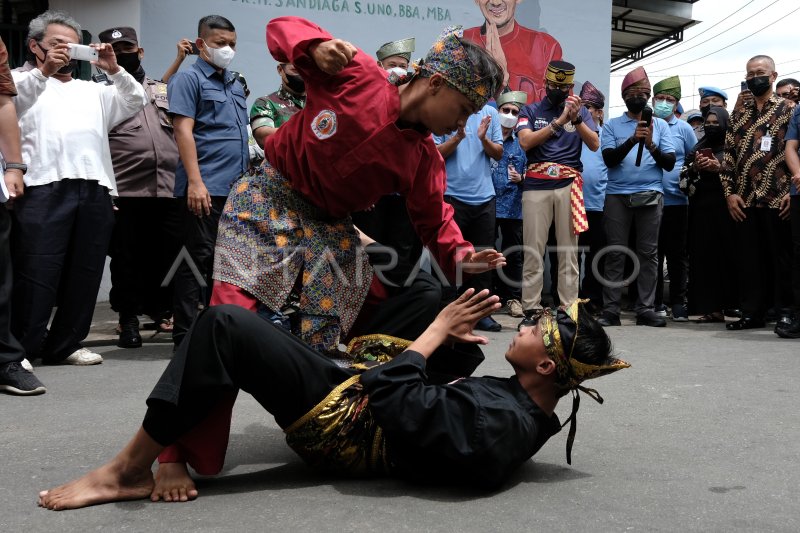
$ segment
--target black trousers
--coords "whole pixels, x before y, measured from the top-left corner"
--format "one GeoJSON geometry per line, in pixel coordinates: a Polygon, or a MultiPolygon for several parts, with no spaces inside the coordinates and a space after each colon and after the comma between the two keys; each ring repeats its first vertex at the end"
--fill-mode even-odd
{"type": "Polygon", "coordinates": [[[4,204],[0,204],[0,365],[12,362],[21,362],[25,356],[22,346],[11,332],[11,302],[13,285],[12,280],[12,262],[10,252],[11,216],[4,204]]]}
{"type": "Polygon", "coordinates": [[[791,197],[791,217],[790,221],[791,225],[793,261],[792,262],[792,282],[793,304],[795,313],[800,313],[800,195],[795,195],[791,197]]]}
{"type": "Polygon", "coordinates": [[[168,272],[178,256],[180,250],[181,222],[178,199],[173,198],[121,197],[116,199],[115,224],[109,254],[111,258],[110,267],[112,286],[110,293],[111,308],[123,316],[146,314],[157,320],[171,314],[173,302],[172,285],[161,286],[168,272]]]}
{"type": "MultiPolygon", "coordinates": [[[[496,216],[496,200],[493,198],[487,202],[477,205],[466,204],[450,196],[445,196],[444,200],[455,208],[454,219],[459,227],[465,240],[469,241],[477,251],[493,248],[496,216]]],[[[492,277],[491,271],[473,275],[463,281],[461,288],[465,289],[471,287],[478,291],[485,289],[491,289],[492,277]]],[[[445,292],[445,300],[451,299],[456,292],[448,288],[445,292]]]]}
{"type": "Polygon", "coordinates": [[[593,265],[596,256],[606,245],[606,239],[603,224],[603,211],[586,211],[589,226],[588,230],[579,235],[579,247],[583,252],[583,266],[584,270],[580,290],[580,298],[589,300],[598,308],[602,308],[603,303],[602,296],[603,286],[594,271],[602,276],[604,271],[604,262],[602,258],[593,265]]]}
{"type": "Polygon", "coordinates": [[[384,196],[377,202],[372,210],[353,213],[352,218],[355,225],[366,234],[381,244],[392,248],[396,251],[398,258],[413,265],[419,261],[423,246],[414,228],[407,210],[405,197],[394,194],[384,196]]]}
{"type": "Polygon", "coordinates": [[[746,219],[742,222],[736,223],[739,271],[739,293],[743,316],[764,319],[768,300],[768,294],[774,294],[775,306],[779,309],[791,308],[791,242],[788,231],[788,223],[780,219],[778,209],[753,207],[745,209],[746,219]],[[771,263],[772,283],[765,283],[768,278],[768,269],[771,263]]]}
{"type": "Polygon", "coordinates": [[[114,222],[111,198],[108,190],[95,181],[66,179],[58,182],[26,188],[25,195],[15,201],[12,244],[15,276],[12,323],[12,332],[19,339],[30,358],[40,357],[46,362],[59,362],[81,347],[81,342],[88,334],[102,277],[114,222]],[[57,305],[58,309],[52,320],[46,342],[43,343],[52,311],[57,305]]]}
{"type": "Polygon", "coordinates": [[[670,280],[669,296],[671,305],[685,305],[687,300],[688,266],[687,238],[688,228],[688,205],[675,205],[663,207],[658,247],[658,274],[655,298],[655,306],[661,305],[663,301],[664,284],[663,271],[665,259],[667,264],[670,280]]]}
{"type": "Polygon", "coordinates": [[[523,229],[522,220],[514,219],[497,218],[495,228],[495,241],[499,241],[498,249],[506,256],[506,266],[499,270],[492,271],[494,293],[498,295],[503,303],[511,299],[521,300],[522,273],[523,267],[523,229]]]}
{"type": "Polygon", "coordinates": [[[689,253],[688,298],[690,314],[698,314],[703,315],[739,307],[738,288],[738,268],[736,263],[735,240],[736,226],[729,213],[722,189],[709,191],[699,190],[690,198],[689,211],[688,247],[689,253]]]}
{"type": "Polygon", "coordinates": [[[220,216],[228,197],[211,196],[211,215],[198,217],[188,209],[185,197],[177,198],[182,219],[183,237],[182,244],[191,259],[191,264],[187,261],[182,261],[176,272],[173,284],[174,289],[173,314],[174,319],[173,334],[173,341],[176,347],[181,343],[198,312],[200,306],[207,307],[211,296],[214,253],[220,216]]]}
{"type": "Polygon", "coordinates": [[[264,320],[254,313],[234,305],[213,306],[199,314],[190,333],[179,347],[148,399],[148,408],[143,424],[144,429],[155,441],[164,446],[170,445],[205,418],[217,404],[237,390],[248,392],[273,416],[280,427],[286,428],[320,402],[330,391],[353,375],[353,370],[338,367],[333,361],[318,353],[290,333],[264,320]]]}

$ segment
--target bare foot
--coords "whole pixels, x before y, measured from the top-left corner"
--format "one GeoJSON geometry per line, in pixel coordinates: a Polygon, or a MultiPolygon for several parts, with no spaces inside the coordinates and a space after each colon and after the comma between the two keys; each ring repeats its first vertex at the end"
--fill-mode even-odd
{"type": "Polygon", "coordinates": [[[59,487],[39,493],[39,506],[52,510],[74,509],[102,503],[146,498],[151,492],[154,484],[152,473],[149,469],[137,469],[127,468],[118,461],[112,461],[88,473],[82,477],[59,487]]]}
{"type": "Polygon", "coordinates": [[[185,463],[181,462],[174,463],[160,463],[155,478],[155,485],[150,495],[150,499],[155,502],[161,499],[166,502],[184,502],[195,499],[198,495],[194,482],[189,473],[185,463]]]}

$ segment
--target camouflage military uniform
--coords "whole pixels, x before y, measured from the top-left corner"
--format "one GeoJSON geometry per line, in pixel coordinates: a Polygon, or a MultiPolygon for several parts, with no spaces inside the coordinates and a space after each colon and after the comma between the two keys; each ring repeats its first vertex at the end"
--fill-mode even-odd
{"type": "Polygon", "coordinates": [[[305,96],[301,97],[297,97],[291,94],[282,86],[279,90],[266,96],[261,97],[256,100],[253,105],[250,112],[250,122],[253,132],[260,127],[279,127],[283,124],[294,114],[303,108],[305,104],[305,96]]]}

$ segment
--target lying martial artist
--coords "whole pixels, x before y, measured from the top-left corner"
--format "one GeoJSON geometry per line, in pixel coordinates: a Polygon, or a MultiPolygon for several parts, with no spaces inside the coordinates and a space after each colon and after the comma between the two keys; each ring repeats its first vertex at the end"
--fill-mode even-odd
{"type": "Polygon", "coordinates": [[[572,391],[573,399],[570,434],[567,441],[567,458],[569,463],[580,391],[602,401],[596,391],[583,387],[580,382],[630,366],[612,355],[611,343],[603,329],[578,302],[554,315],[546,313],[535,327],[522,328],[504,355],[514,370],[512,378],[470,377],[439,386],[426,382],[426,359],[442,344],[458,342],[485,344],[489,341],[471,332],[476,322],[501,307],[496,296],[470,290],[442,310],[425,332],[390,361],[365,370],[341,367],[283,329],[238,306],[220,305],[203,311],[148,398],[145,419],[132,440],[110,462],[76,480],[39,494],[39,506],[54,510],[70,509],[108,502],[149,498],[155,485],[151,468],[160,451],[202,422],[227,396],[239,389],[252,394],[285,431],[288,445],[311,467],[345,475],[389,475],[427,482],[434,479],[493,488],[501,484],[514,470],[527,461],[562,427],[554,411],[559,399],[572,391]]]}

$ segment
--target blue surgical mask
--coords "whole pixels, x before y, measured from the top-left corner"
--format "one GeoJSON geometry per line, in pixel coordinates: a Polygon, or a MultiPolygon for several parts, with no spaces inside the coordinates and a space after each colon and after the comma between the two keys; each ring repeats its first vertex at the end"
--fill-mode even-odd
{"type": "Polygon", "coordinates": [[[659,118],[666,119],[674,113],[674,105],[664,100],[665,101],[656,101],[654,108],[654,115],[659,118]]]}

